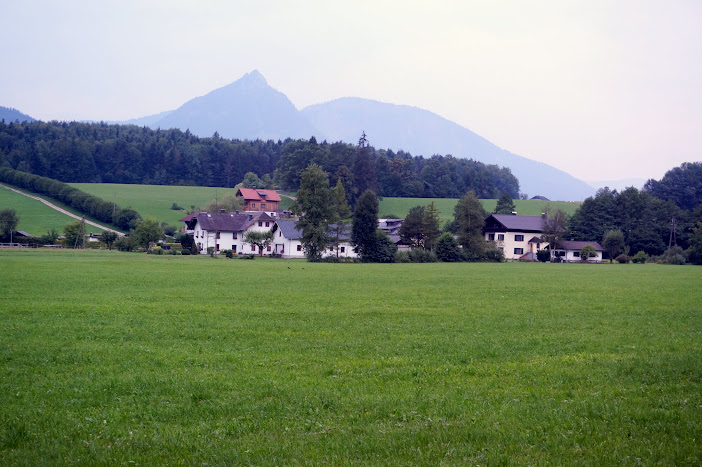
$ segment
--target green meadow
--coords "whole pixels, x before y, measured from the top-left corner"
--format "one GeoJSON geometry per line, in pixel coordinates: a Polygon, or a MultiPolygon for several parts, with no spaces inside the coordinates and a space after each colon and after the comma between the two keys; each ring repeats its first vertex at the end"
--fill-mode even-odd
{"type": "Polygon", "coordinates": [[[504,263],[498,264],[315,264],[302,261],[212,259],[206,256],[161,256],[103,251],[40,251],[0,250],[0,465],[417,465],[699,465],[702,458],[702,268],[690,266],[504,263]]]}
{"type": "MultiPolygon", "coordinates": [[[[19,219],[17,230],[21,230],[29,233],[35,236],[40,236],[47,233],[48,230],[54,229],[62,235],[64,227],[67,223],[75,221],[75,219],[65,214],[59,212],[39,201],[11,191],[4,188],[0,188],[0,209],[5,209],[12,208],[17,212],[19,219]]],[[[68,211],[81,215],[80,213],[53,199],[45,198],[50,202],[68,211]]],[[[86,225],[86,232],[102,233],[102,229],[90,225],[86,225]]]]}
{"type": "MultiPolygon", "coordinates": [[[[459,199],[404,198],[383,198],[380,203],[379,212],[381,218],[385,217],[396,216],[403,219],[408,214],[410,209],[416,206],[425,206],[429,204],[433,201],[439,212],[441,221],[444,222],[453,220],[454,208],[459,199]]],[[[549,206],[553,209],[560,209],[569,214],[571,216],[582,203],[578,202],[552,201],[534,200],[514,200],[515,210],[519,215],[537,216],[544,212],[545,208],[549,206]]],[[[483,207],[489,213],[494,211],[497,203],[497,199],[481,199],[483,207]]]]}
{"type": "MultiPolygon", "coordinates": [[[[192,205],[196,208],[204,206],[214,199],[220,199],[227,194],[232,194],[236,191],[232,188],[212,187],[180,186],[150,185],[111,184],[80,183],[70,183],[74,186],[88,193],[102,198],[109,201],[113,201],[121,207],[131,207],[135,209],[144,217],[151,217],[159,221],[178,226],[183,225],[178,221],[185,216],[185,211],[171,209],[174,202],[185,209],[190,209],[192,205]]],[[[288,209],[291,203],[290,198],[284,197],[281,203],[281,209],[288,209]]]]}

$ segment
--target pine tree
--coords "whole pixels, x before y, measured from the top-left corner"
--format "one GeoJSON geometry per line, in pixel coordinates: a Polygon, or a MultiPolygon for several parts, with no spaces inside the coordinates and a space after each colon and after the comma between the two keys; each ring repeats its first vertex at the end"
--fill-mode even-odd
{"type": "Polygon", "coordinates": [[[376,232],[378,224],[378,201],[374,192],[370,190],[366,190],[359,198],[354,211],[353,220],[352,235],[351,239],[363,261],[371,261],[375,256],[377,245],[377,237],[376,232]]]}
{"type": "Polygon", "coordinates": [[[496,207],[494,211],[495,214],[510,214],[515,211],[515,205],[512,198],[507,192],[503,192],[502,196],[497,202],[496,207]]]}
{"type": "Polygon", "coordinates": [[[364,132],[359,140],[356,151],[356,157],[354,165],[354,179],[357,192],[363,194],[366,190],[377,191],[377,179],[375,165],[371,155],[371,149],[368,143],[365,132],[364,132]]]}
{"type": "Polygon", "coordinates": [[[424,248],[428,250],[433,250],[436,240],[440,234],[440,227],[439,212],[436,208],[433,200],[429,205],[425,207],[422,219],[422,237],[423,235],[424,248]]]}
{"type": "Polygon", "coordinates": [[[301,240],[305,254],[309,261],[319,261],[329,242],[329,224],[335,220],[332,190],[328,186],[328,175],[318,164],[311,164],[302,174],[299,191],[297,193],[297,200],[293,209],[300,216],[298,226],[302,232],[301,240]]]}

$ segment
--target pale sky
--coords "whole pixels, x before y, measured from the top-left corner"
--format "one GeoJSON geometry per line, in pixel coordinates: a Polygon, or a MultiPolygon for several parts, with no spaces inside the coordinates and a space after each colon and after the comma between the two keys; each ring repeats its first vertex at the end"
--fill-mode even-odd
{"type": "Polygon", "coordinates": [[[287,95],[298,109],[347,95],[424,108],[474,131],[506,150],[556,167],[584,180],[662,177],[666,171],[686,161],[702,161],[702,0],[504,1],[305,1],[252,0],[248,1],[110,1],[0,0],[0,105],[14,108],[42,120],[123,120],[174,109],[190,99],[227,84],[257,68],[272,86],[287,95]]]}

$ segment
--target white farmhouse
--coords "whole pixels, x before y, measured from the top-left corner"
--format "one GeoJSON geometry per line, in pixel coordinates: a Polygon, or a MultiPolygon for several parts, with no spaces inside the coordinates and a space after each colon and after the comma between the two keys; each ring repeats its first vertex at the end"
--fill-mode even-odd
{"type": "Polygon", "coordinates": [[[519,216],[515,214],[491,214],[487,219],[483,229],[483,233],[487,241],[495,243],[498,248],[502,249],[507,260],[516,260],[520,259],[526,255],[530,259],[537,251],[546,247],[546,244],[541,241],[542,227],[543,220],[541,216],[519,216]]]}
{"type": "Polygon", "coordinates": [[[265,232],[274,229],[276,220],[264,212],[227,213],[222,210],[218,213],[199,212],[182,219],[186,224],[186,232],[191,234],[201,254],[207,254],[209,248],[214,248],[215,253],[224,250],[231,250],[235,253],[240,254],[262,253],[264,255],[272,255],[271,245],[263,252],[256,251],[256,247],[243,242],[246,232],[253,231],[265,232]]]}

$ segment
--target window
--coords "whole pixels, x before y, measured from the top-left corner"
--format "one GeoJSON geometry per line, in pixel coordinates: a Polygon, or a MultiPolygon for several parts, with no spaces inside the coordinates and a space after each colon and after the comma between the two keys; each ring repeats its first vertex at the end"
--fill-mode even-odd
{"type": "Polygon", "coordinates": [[[267,247],[267,251],[270,252],[271,251],[271,247],[269,244],[267,247]]]}
{"type": "Polygon", "coordinates": [[[233,232],[232,237],[233,239],[237,239],[237,233],[235,232],[233,232]]]}
{"type": "Polygon", "coordinates": [[[494,241],[495,239],[495,235],[494,233],[490,233],[489,235],[488,233],[488,240],[490,241],[494,241]]]}
{"type": "Polygon", "coordinates": [[[524,235],[515,235],[515,241],[524,241],[524,235]]]}
{"type": "Polygon", "coordinates": [[[251,209],[255,209],[256,208],[256,204],[255,203],[251,203],[251,209]]]}
{"type": "Polygon", "coordinates": [[[255,251],[254,252],[256,251],[255,246],[256,245],[251,245],[251,251],[255,251]]]}
{"type": "Polygon", "coordinates": [[[237,245],[233,245],[232,247],[232,251],[235,253],[236,253],[237,247],[237,245]]]}
{"type": "Polygon", "coordinates": [[[262,227],[263,226],[263,222],[261,221],[259,221],[258,224],[259,227],[262,227]]]}
{"type": "Polygon", "coordinates": [[[514,248],[514,254],[517,254],[522,255],[523,253],[523,248],[514,248]]]}
{"type": "Polygon", "coordinates": [[[220,249],[220,245],[218,244],[216,244],[216,250],[218,253],[220,249]]]}
{"type": "Polygon", "coordinates": [[[220,233],[218,230],[216,233],[216,237],[214,238],[219,239],[220,239],[220,233]]]}
{"type": "Polygon", "coordinates": [[[343,253],[345,252],[345,247],[341,246],[343,247],[340,247],[340,252],[343,253]]]}
{"type": "Polygon", "coordinates": [[[504,234],[498,234],[498,241],[504,241],[504,234]]]}
{"type": "Polygon", "coordinates": [[[573,253],[573,256],[576,257],[580,257],[580,252],[577,251],[573,253]]]}
{"type": "Polygon", "coordinates": [[[265,223],[265,227],[269,227],[270,226],[270,222],[268,221],[266,222],[265,223]]]}
{"type": "Polygon", "coordinates": [[[260,205],[260,209],[263,210],[267,209],[266,208],[266,204],[265,203],[261,203],[260,205]]]}
{"type": "Polygon", "coordinates": [[[300,251],[302,251],[302,247],[301,245],[297,245],[297,249],[298,253],[300,251]]]}

